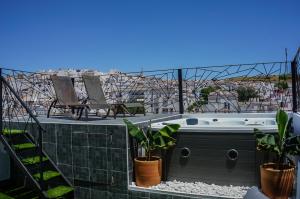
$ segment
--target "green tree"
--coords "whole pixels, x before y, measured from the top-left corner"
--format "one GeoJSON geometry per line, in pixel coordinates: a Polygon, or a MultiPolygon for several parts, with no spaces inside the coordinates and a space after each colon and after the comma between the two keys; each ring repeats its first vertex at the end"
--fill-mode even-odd
{"type": "Polygon", "coordinates": [[[280,81],[278,82],[274,85],[274,86],[281,90],[284,90],[288,88],[289,87],[287,82],[285,81],[280,81]]]}
{"type": "MultiPolygon", "coordinates": [[[[194,103],[189,106],[188,105],[187,111],[190,112],[195,111],[193,110],[197,107],[201,107],[203,105],[208,104],[208,97],[211,92],[213,92],[219,88],[219,87],[208,86],[208,87],[203,88],[200,90],[200,94],[201,96],[199,100],[194,102],[194,103]]],[[[193,90],[193,93],[195,93],[195,90],[193,90]]]]}
{"type": "MultiPolygon", "coordinates": [[[[205,104],[209,103],[208,102],[208,97],[210,93],[215,91],[217,89],[214,87],[211,86],[201,89],[201,96],[205,104]]],[[[201,102],[200,104],[202,104],[201,102]]]]}
{"type": "Polygon", "coordinates": [[[249,87],[242,86],[238,87],[236,91],[237,91],[238,95],[238,101],[241,102],[245,102],[249,101],[250,98],[254,98],[259,96],[258,95],[256,91],[253,87],[249,87]]]}

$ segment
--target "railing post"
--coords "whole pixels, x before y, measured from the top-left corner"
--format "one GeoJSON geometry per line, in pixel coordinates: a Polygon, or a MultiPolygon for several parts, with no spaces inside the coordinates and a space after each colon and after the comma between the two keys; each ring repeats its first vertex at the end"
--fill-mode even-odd
{"type": "Polygon", "coordinates": [[[38,126],[39,136],[38,142],[39,148],[38,147],[39,152],[40,166],[39,170],[40,176],[40,186],[42,191],[45,190],[44,180],[43,173],[43,134],[41,126],[38,126]]]}
{"type": "MultiPolygon", "coordinates": [[[[75,78],[73,76],[71,79],[72,85],[75,89],[75,78]]],[[[71,108],[72,113],[74,116],[75,112],[75,109],[73,108],[71,108]]]]}
{"type": "Polygon", "coordinates": [[[292,80],[292,97],[293,103],[292,101],[293,106],[292,108],[293,112],[297,112],[298,107],[296,106],[298,106],[297,97],[298,97],[297,90],[297,64],[296,60],[295,60],[291,62],[291,66],[292,80]]]}
{"type": "MultiPolygon", "coordinates": [[[[2,78],[0,78],[0,134],[2,134],[3,130],[3,90],[2,92],[3,87],[2,89],[3,84],[2,82],[2,78]]],[[[0,77],[2,77],[2,68],[0,68],[0,77]]]]}
{"type": "Polygon", "coordinates": [[[73,76],[71,79],[73,87],[74,87],[75,83],[75,78],[73,76]]]}
{"type": "Polygon", "coordinates": [[[179,100],[179,113],[182,114],[184,113],[183,96],[183,92],[182,83],[182,69],[178,69],[178,84],[179,100]]]}

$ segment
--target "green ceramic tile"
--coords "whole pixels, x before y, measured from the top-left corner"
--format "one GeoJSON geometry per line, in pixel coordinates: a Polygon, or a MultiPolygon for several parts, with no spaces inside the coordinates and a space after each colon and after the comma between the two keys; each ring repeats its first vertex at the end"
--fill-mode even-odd
{"type": "Polygon", "coordinates": [[[90,172],[90,181],[93,182],[104,184],[108,183],[108,174],[107,170],[93,169],[91,169],[90,172]]]}
{"type": "Polygon", "coordinates": [[[57,136],[57,140],[58,144],[65,145],[71,145],[71,125],[63,124],[57,124],[55,129],[56,131],[57,136]]]}
{"type": "Polygon", "coordinates": [[[93,198],[89,197],[91,196],[91,190],[87,188],[79,187],[75,187],[75,199],[95,199],[97,198],[93,198]]]}
{"type": "Polygon", "coordinates": [[[89,146],[94,147],[107,147],[107,136],[106,134],[102,134],[98,133],[97,134],[93,133],[89,133],[91,134],[88,134],[88,140],[89,146]]]}
{"type": "Polygon", "coordinates": [[[72,146],[88,146],[88,134],[85,132],[80,132],[76,131],[78,132],[72,132],[72,146]]]}
{"type": "Polygon", "coordinates": [[[75,180],[79,180],[90,181],[90,172],[88,168],[80,167],[73,167],[74,178],[75,180]]]}
{"type": "Polygon", "coordinates": [[[58,146],[57,144],[57,159],[58,163],[63,164],[73,165],[72,164],[72,153],[71,146],[69,145],[63,145],[59,144],[58,146]]]}
{"type": "Polygon", "coordinates": [[[73,164],[73,166],[86,167],[88,167],[89,149],[90,148],[86,147],[72,146],[73,164]]]}
{"type": "Polygon", "coordinates": [[[88,167],[92,169],[102,169],[106,170],[107,168],[107,149],[105,148],[98,148],[90,147],[89,150],[89,154],[88,167]]]}

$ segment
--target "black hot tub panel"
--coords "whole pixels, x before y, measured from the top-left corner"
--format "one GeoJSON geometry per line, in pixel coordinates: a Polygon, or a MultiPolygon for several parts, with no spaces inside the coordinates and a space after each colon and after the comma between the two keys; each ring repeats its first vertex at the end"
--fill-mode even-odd
{"type": "Polygon", "coordinates": [[[168,180],[177,180],[187,182],[192,182],[199,181],[211,184],[228,185],[242,185],[246,186],[257,185],[258,177],[256,159],[255,140],[253,134],[249,133],[211,133],[183,132],[178,134],[176,147],[169,152],[167,166],[168,180]]]}

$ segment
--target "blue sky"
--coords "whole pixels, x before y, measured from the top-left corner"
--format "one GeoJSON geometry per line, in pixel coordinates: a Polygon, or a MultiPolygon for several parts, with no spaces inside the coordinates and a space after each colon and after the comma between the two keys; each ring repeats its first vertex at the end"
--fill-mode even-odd
{"type": "Polygon", "coordinates": [[[135,71],[179,67],[203,66],[270,61],[280,61],[285,59],[284,48],[288,48],[289,58],[293,56],[300,43],[300,0],[253,0],[249,1],[237,0],[184,0],[180,1],[170,0],[140,0],[134,1],[114,0],[108,1],[42,0],[0,0],[0,66],[33,71],[52,68],[89,68],[107,71],[112,68],[124,71],[135,71]]]}

